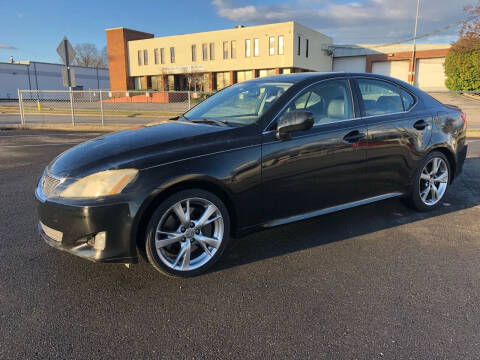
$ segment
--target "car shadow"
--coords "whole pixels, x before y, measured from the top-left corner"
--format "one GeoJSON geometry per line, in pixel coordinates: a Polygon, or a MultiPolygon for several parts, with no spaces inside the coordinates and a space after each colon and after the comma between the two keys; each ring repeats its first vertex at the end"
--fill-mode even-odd
{"type": "Polygon", "coordinates": [[[303,221],[265,230],[239,239],[232,239],[221,260],[210,272],[215,272],[230,268],[311,248],[342,241],[371,233],[412,223],[474,207],[480,204],[480,180],[477,176],[480,172],[480,158],[467,158],[465,164],[463,172],[454,182],[449,189],[443,205],[434,211],[423,213],[417,211],[407,206],[398,198],[391,199],[321,216],[303,221]]]}

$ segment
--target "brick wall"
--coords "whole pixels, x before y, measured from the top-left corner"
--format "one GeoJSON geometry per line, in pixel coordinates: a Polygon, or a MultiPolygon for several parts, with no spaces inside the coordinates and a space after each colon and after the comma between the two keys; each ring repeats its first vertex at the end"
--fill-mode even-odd
{"type": "Polygon", "coordinates": [[[132,30],[125,28],[106,29],[107,48],[108,60],[109,65],[110,85],[110,90],[127,90],[133,88],[133,82],[128,73],[128,50],[127,45],[128,41],[144,39],[155,37],[153,34],[132,30]]]}

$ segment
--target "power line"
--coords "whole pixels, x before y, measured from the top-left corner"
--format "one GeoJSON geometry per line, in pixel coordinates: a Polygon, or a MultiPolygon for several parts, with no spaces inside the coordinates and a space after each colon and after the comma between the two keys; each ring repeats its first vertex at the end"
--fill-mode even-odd
{"type": "Polygon", "coordinates": [[[434,35],[438,33],[443,32],[449,29],[457,26],[464,22],[469,22],[480,17],[480,15],[474,15],[445,26],[424,34],[399,41],[391,43],[372,46],[371,47],[371,48],[375,48],[388,46],[401,44],[407,42],[424,38],[434,35]]]}

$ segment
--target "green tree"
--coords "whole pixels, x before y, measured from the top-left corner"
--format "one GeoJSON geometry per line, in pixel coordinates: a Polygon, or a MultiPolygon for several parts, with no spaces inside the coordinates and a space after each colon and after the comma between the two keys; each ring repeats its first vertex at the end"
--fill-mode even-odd
{"type": "Polygon", "coordinates": [[[479,18],[480,14],[480,0],[475,7],[472,6],[464,8],[469,15],[461,27],[459,40],[453,44],[449,52],[446,57],[445,63],[446,85],[448,89],[456,91],[480,91],[480,22],[479,18]]]}

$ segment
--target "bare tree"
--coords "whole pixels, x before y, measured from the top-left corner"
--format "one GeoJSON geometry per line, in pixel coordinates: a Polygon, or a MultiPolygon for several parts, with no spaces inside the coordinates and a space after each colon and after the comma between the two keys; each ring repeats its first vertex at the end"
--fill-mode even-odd
{"type": "Polygon", "coordinates": [[[88,43],[82,43],[84,44],[79,44],[74,47],[76,53],[76,57],[73,61],[73,65],[76,65],[90,67],[107,67],[106,54],[106,47],[100,53],[97,48],[94,44],[88,43]]]}
{"type": "Polygon", "coordinates": [[[460,30],[460,34],[461,38],[473,38],[480,39],[480,0],[478,0],[477,5],[469,5],[464,7],[464,9],[469,15],[463,22],[462,26],[460,30]]]}
{"type": "Polygon", "coordinates": [[[192,71],[190,72],[185,74],[185,75],[187,82],[187,86],[189,90],[198,91],[203,91],[204,75],[205,74],[198,72],[192,71]]]}

